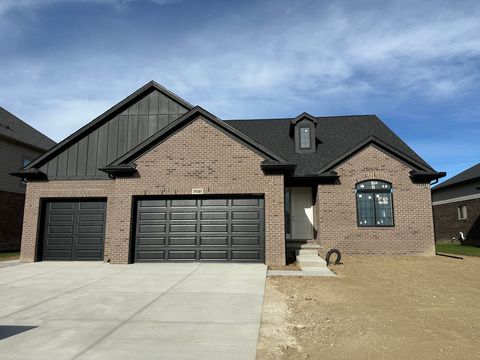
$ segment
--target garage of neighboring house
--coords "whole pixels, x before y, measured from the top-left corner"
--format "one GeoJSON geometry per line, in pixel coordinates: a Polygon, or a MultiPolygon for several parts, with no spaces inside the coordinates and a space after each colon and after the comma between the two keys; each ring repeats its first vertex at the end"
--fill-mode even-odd
{"type": "Polygon", "coordinates": [[[49,200],[44,202],[43,213],[43,225],[42,238],[43,242],[39,256],[42,260],[84,260],[103,261],[104,247],[106,212],[106,201],[102,199],[61,200],[49,200]]]}
{"type": "Polygon", "coordinates": [[[262,197],[216,197],[183,197],[139,198],[136,202],[136,221],[134,233],[134,262],[171,261],[201,261],[264,262],[264,202],[262,197]]]}

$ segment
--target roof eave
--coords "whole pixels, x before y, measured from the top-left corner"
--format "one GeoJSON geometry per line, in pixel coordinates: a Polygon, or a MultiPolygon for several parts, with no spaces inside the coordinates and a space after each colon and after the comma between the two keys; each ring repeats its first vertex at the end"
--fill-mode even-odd
{"type": "Polygon", "coordinates": [[[45,180],[47,179],[47,175],[43,172],[37,169],[28,169],[26,170],[22,169],[22,170],[15,172],[8,173],[12,176],[19,177],[28,180],[45,180]]]}
{"type": "Polygon", "coordinates": [[[412,170],[411,172],[410,170],[410,177],[412,181],[419,182],[428,182],[439,179],[446,176],[446,172],[429,172],[412,170]]]}
{"type": "Polygon", "coordinates": [[[113,178],[120,177],[128,177],[133,176],[136,172],[137,174],[136,164],[130,163],[128,164],[114,165],[110,165],[103,167],[99,168],[100,171],[107,173],[109,177],[113,178]]]}

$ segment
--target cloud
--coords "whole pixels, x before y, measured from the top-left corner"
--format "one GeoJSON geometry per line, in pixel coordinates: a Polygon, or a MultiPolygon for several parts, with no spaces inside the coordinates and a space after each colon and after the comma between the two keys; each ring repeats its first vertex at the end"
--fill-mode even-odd
{"type": "MultiPolygon", "coordinates": [[[[60,3],[89,3],[103,5],[111,5],[116,7],[121,8],[125,6],[129,3],[143,0],[2,0],[0,3],[0,17],[10,11],[15,9],[22,10],[36,10],[46,6],[52,5],[60,3]]],[[[159,5],[164,5],[178,2],[181,0],[146,0],[159,5]]]]}
{"type": "MultiPolygon", "coordinates": [[[[32,121],[58,140],[69,130],[79,127],[151,79],[157,80],[192,103],[199,104],[223,118],[292,116],[304,111],[320,115],[347,113],[375,113],[397,114],[399,121],[405,121],[402,117],[424,122],[438,120],[437,113],[432,110],[473,96],[479,92],[480,63],[480,6],[477,2],[405,1],[343,1],[334,2],[288,1],[236,2],[222,9],[192,2],[179,5],[178,18],[164,12],[136,15],[133,10],[139,11],[141,2],[133,0],[76,0],[74,1],[130,7],[133,11],[117,13],[105,13],[93,31],[88,27],[75,29],[76,14],[69,14],[68,26],[58,29],[59,34],[46,37],[48,43],[33,53],[14,52],[0,59],[1,73],[0,99],[27,120],[32,121]]],[[[0,3],[0,12],[5,18],[12,9],[38,9],[42,6],[54,6],[67,0],[7,0],[0,3]]],[[[33,29],[26,29],[16,41],[6,44],[18,52],[16,46],[31,37],[33,29]]],[[[471,103],[461,118],[480,113],[479,104],[471,103]]],[[[171,2],[159,0],[160,5],[171,2]]]]}

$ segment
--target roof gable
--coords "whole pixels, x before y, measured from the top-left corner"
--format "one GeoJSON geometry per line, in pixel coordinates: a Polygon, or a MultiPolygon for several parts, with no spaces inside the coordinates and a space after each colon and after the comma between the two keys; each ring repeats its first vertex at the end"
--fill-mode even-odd
{"type": "Polygon", "coordinates": [[[349,159],[362,150],[371,145],[375,145],[383,151],[387,153],[408,166],[413,169],[420,169],[424,171],[428,171],[428,168],[421,163],[405,154],[402,153],[388,144],[379,139],[374,136],[370,136],[357,144],[340,156],[324,166],[315,173],[318,174],[324,173],[333,169],[349,159]]]}
{"type": "Polygon", "coordinates": [[[31,163],[24,169],[38,168],[51,179],[80,178],[104,178],[107,176],[98,169],[105,166],[124,154],[156,132],[187,112],[193,106],[153,81],[147,84],[68,137],[48,152],[31,163]]]}
{"type": "Polygon", "coordinates": [[[267,148],[230,126],[199,106],[197,106],[161,130],[151,137],[139,144],[128,152],[105,167],[101,170],[108,173],[112,173],[121,167],[130,164],[145,153],[177,132],[199,117],[229,136],[238,141],[255,152],[269,159],[281,162],[287,162],[282,158],[267,148]]]}

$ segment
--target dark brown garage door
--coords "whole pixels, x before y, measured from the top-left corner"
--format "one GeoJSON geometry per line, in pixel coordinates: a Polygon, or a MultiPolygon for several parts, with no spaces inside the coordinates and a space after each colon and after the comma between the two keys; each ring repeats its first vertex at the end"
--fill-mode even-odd
{"type": "Polygon", "coordinates": [[[94,200],[96,201],[50,201],[46,203],[44,220],[43,241],[43,252],[42,256],[43,260],[103,260],[106,208],[106,201],[94,200]]]}
{"type": "Polygon", "coordinates": [[[180,198],[146,199],[138,200],[135,239],[135,261],[209,261],[264,262],[264,219],[263,198],[228,198],[180,198]]]}

